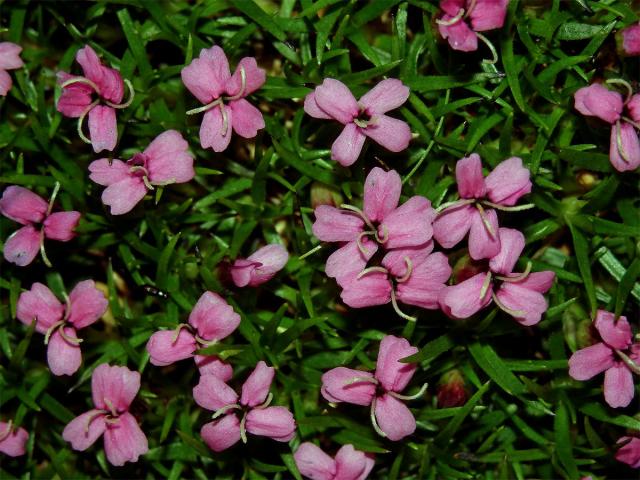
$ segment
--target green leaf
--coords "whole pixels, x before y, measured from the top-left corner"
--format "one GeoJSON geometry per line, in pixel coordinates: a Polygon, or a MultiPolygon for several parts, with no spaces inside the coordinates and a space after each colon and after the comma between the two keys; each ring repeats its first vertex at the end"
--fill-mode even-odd
{"type": "Polygon", "coordinates": [[[589,246],[587,240],[579,230],[570,223],[568,223],[573,240],[576,260],[579,268],[589,302],[591,313],[595,314],[597,307],[597,302],[595,293],[595,289],[591,272],[591,265],[589,255],[589,246]]]}
{"type": "Polygon", "coordinates": [[[469,346],[469,351],[476,362],[492,380],[493,380],[504,390],[511,395],[520,395],[525,393],[526,388],[511,371],[496,353],[494,349],[489,345],[483,345],[477,342],[469,346]]]}
{"type": "Polygon", "coordinates": [[[117,15],[130,48],[137,63],[140,73],[147,85],[150,81],[153,73],[152,68],[149,62],[149,57],[145,49],[145,43],[134,25],[130,15],[127,9],[122,9],[117,12],[117,15]]]}
{"type": "Polygon", "coordinates": [[[445,427],[435,438],[434,442],[438,443],[444,446],[448,445],[451,439],[460,427],[465,419],[471,412],[482,398],[482,397],[489,387],[491,382],[487,381],[457,412],[445,427]]]}
{"type": "Polygon", "coordinates": [[[286,38],[286,33],[278,23],[276,18],[269,15],[252,0],[229,0],[231,4],[239,10],[245,15],[254,21],[276,38],[282,42],[285,42],[286,38]]]}
{"type": "Polygon", "coordinates": [[[555,451],[561,463],[565,468],[570,478],[579,478],[576,462],[573,456],[573,452],[569,421],[567,409],[561,400],[556,410],[554,420],[555,444],[555,451]]]}

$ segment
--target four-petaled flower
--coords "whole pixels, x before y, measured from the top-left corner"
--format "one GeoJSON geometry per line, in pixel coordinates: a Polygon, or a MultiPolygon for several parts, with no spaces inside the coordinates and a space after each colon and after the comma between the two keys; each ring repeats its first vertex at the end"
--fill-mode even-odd
{"type": "Polygon", "coordinates": [[[26,453],[25,445],[28,439],[29,434],[24,428],[20,427],[16,429],[13,425],[11,420],[8,422],[4,422],[0,421],[0,452],[12,457],[20,456],[26,453]]]}
{"type": "Polygon", "coordinates": [[[324,451],[314,444],[309,442],[304,442],[299,446],[294,455],[294,459],[297,467],[302,475],[312,480],[366,480],[375,463],[372,457],[356,449],[350,444],[343,445],[338,451],[334,459],[327,455],[324,451]]]}
{"type": "Polygon", "coordinates": [[[148,444],[146,436],[139,426],[135,418],[129,411],[131,405],[140,388],[140,374],[124,367],[101,364],[92,373],[92,397],[95,408],[75,418],[65,427],[62,436],[65,441],[70,442],[73,449],[79,451],[83,451],[90,447],[100,436],[104,435],[104,447],[107,460],[114,466],[122,466],[126,462],[137,462],[139,456],[148,452],[148,444]]]}
{"type": "Polygon", "coordinates": [[[603,310],[598,310],[593,324],[602,341],[577,351],[569,358],[569,375],[576,380],[587,380],[604,371],[605,375],[603,388],[605,400],[611,407],[615,408],[628,406],[634,396],[634,388],[633,373],[640,375],[640,343],[633,343],[631,328],[626,318],[622,316],[616,320],[614,314],[603,310]]]}
{"type": "Polygon", "coordinates": [[[53,293],[45,285],[36,282],[32,285],[31,290],[21,293],[17,303],[17,318],[27,326],[36,321],[35,330],[45,335],[45,344],[47,344],[47,357],[49,368],[54,375],[71,375],[77,371],[82,361],[80,346],[82,339],[77,338],[76,331],[92,324],[102,317],[108,307],[108,301],[102,292],[96,288],[94,280],[86,280],[78,283],[65,299],[66,305],[61,304],[53,293]]]}
{"type": "Polygon", "coordinates": [[[240,60],[233,75],[230,72],[228,60],[223,50],[218,45],[208,49],[202,49],[199,56],[181,71],[182,81],[187,88],[204,106],[188,111],[188,115],[205,112],[200,129],[200,143],[203,148],[211,148],[216,152],[223,152],[229,145],[233,131],[245,138],[253,138],[265,125],[261,112],[244,98],[263,86],[266,80],[265,71],[258,67],[255,57],[245,57],[240,60]]]}
{"type": "Polygon", "coordinates": [[[132,84],[127,80],[123,80],[120,74],[117,70],[104,66],[94,50],[88,45],[78,51],[76,55],[76,60],[82,67],[84,76],[77,76],[64,72],[58,72],[58,82],[62,88],[62,93],[57,104],[57,110],[65,116],[78,119],[77,130],[81,139],[87,143],[92,144],[95,153],[105,150],[113,151],[117,142],[117,132],[116,109],[122,109],[128,107],[132,102],[135,94],[132,84]],[[88,113],[89,120],[89,139],[82,132],[84,120],[88,113]],[[125,83],[129,89],[129,98],[126,102],[122,103],[125,83]],[[92,101],[94,92],[98,98],[92,101]]]}
{"type": "Polygon", "coordinates": [[[294,438],[296,425],[292,414],[287,408],[280,406],[269,406],[273,396],[269,391],[275,375],[275,369],[260,361],[242,386],[240,399],[235,391],[216,375],[202,375],[198,384],[193,390],[193,395],[197,404],[206,409],[214,411],[213,420],[202,427],[201,435],[207,445],[216,453],[231,447],[241,439],[245,444],[247,440],[246,433],[269,437],[277,441],[286,442],[294,438]],[[240,420],[234,410],[243,412],[240,420]]]}
{"type": "Polygon", "coordinates": [[[11,77],[7,71],[10,70],[21,68],[24,64],[19,55],[22,50],[22,47],[14,43],[8,42],[0,42],[0,96],[6,96],[13,84],[11,77]]]}
{"type": "Polygon", "coordinates": [[[230,273],[234,284],[238,287],[243,287],[247,286],[256,287],[266,282],[275,276],[287,263],[289,256],[287,251],[281,244],[270,244],[259,249],[247,258],[237,258],[230,268],[230,273]]]}
{"type": "Polygon", "coordinates": [[[346,126],[332,145],[331,158],[346,167],[351,165],[357,160],[367,136],[388,150],[394,152],[399,152],[407,148],[411,138],[410,126],[404,121],[387,116],[387,112],[403,105],[409,96],[409,89],[398,79],[384,79],[357,101],[347,86],[338,80],[327,77],[320,86],[306,96],[304,103],[304,111],[314,118],[335,120],[346,126]]]}
{"type": "Polygon", "coordinates": [[[501,28],[504,23],[509,0],[441,0],[440,7],[445,13],[436,21],[440,33],[444,39],[447,39],[452,49],[467,52],[478,50],[478,38],[488,44],[488,41],[480,32],[501,28]]]}

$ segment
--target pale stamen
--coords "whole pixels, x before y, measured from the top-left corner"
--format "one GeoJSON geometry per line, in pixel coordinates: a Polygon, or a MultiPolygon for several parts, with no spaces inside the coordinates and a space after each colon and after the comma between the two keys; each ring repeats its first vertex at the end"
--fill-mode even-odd
{"type": "Polygon", "coordinates": [[[465,17],[468,17],[476,7],[477,0],[471,0],[470,5],[469,5],[465,14],[465,17]]]}
{"type": "Polygon", "coordinates": [[[240,66],[241,85],[241,89],[240,90],[236,95],[224,98],[228,101],[231,101],[239,99],[244,97],[245,96],[246,84],[246,74],[245,70],[243,66],[240,66]]]}
{"type": "Polygon", "coordinates": [[[376,397],[374,397],[371,404],[370,413],[370,419],[373,427],[376,432],[379,435],[384,438],[386,435],[381,429],[378,424],[375,415],[376,399],[377,401],[376,397]]]}
{"type": "Polygon", "coordinates": [[[479,299],[481,300],[485,297],[487,292],[490,287],[492,276],[492,272],[489,271],[486,276],[483,282],[483,284],[480,291],[479,299]]]}
{"type": "Polygon", "coordinates": [[[490,223],[487,217],[486,213],[484,209],[480,203],[476,203],[475,205],[481,217],[483,224],[490,235],[491,237],[496,238],[496,233],[494,229],[490,223]]]}
{"type": "Polygon", "coordinates": [[[493,300],[499,308],[515,318],[523,318],[526,314],[526,312],[522,310],[517,310],[511,309],[503,304],[498,298],[494,291],[493,293],[492,291],[492,298],[493,300]]]}
{"type": "Polygon", "coordinates": [[[490,64],[492,65],[497,63],[499,58],[497,51],[495,47],[489,39],[479,32],[475,32],[477,36],[489,49],[491,51],[492,57],[491,59],[484,59],[482,62],[486,64],[490,64]]]}
{"type": "Polygon", "coordinates": [[[388,392],[389,395],[394,397],[400,400],[407,401],[409,401],[417,399],[421,397],[426,391],[428,387],[428,383],[425,383],[416,394],[410,395],[404,395],[394,392],[388,392]]]}
{"type": "Polygon", "coordinates": [[[639,365],[632,359],[627,355],[619,349],[615,349],[616,352],[620,358],[630,370],[634,373],[638,375],[640,375],[640,365],[639,365]]]}
{"type": "Polygon", "coordinates": [[[436,19],[436,23],[439,25],[446,26],[451,26],[453,25],[463,18],[465,14],[465,9],[461,8],[455,16],[448,20],[436,19]]]}
{"type": "Polygon", "coordinates": [[[62,338],[67,342],[71,344],[78,346],[81,342],[82,344],[83,340],[79,338],[75,338],[68,335],[64,332],[64,326],[60,326],[62,327],[59,327],[59,333],[62,338]]]}
{"type": "Polygon", "coordinates": [[[40,251],[41,257],[46,266],[50,268],[52,267],[52,264],[48,258],[45,248],[44,244],[45,234],[44,227],[40,232],[40,245],[39,249],[40,251]]]}
{"type": "Polygon", "coordinates": [[[226,405],[215,411],[213,415],[212,414],[212,419],[216,419],[224,415],[231,410],[236,409],[241,409],[242,407],[238,404],[228,404],[230,405],[226,405]]]}
{"type": "Polygon", "coordinates": [[[413,265],[411,259],[405,255],[404,259],[407,269],[405,273],[402,277],[397,278],[396,281],[398,283],[402,283],[407,281],[411,276],[413,268],[413,265]]]}
{"type": "Polygon", "coordinates": [[[532,203],[515,206],[505,206],[491,202],[487,201],[481,202],[486,206],[500,210],[510,212],[514,212],[527,210],[535,207],[535,204],[532,203]]]}
{"type": "Polygon", "coordinates": [[[362,382],[372,383],[376,386],[379,382],[375,377],[363,376],[361,377],[354,377],[348,380],[344,383],[344,386],[347,386],[352,385],[358,383],[364,383],[362,382]]]}
{"type": "Polygon", "coordinates": [[[110,412],[113,417],[117,417],[117,411],[114,406],[113,404],[108,398],[104,398],[104,402],[107,406],[108,407],[110,412]]]}
{"type": "Polygon", "coordinates": [[[633,120],[625,116],[622,116],[622,120],[623,120],[627,123],[628,123],[638,130],[640,130],[640,123],[636,122],[633,120]]]}
{"type": "Polygon", "coordinates": [[[7,437],[8,438],[11,433],[12,429],[12,424],[13,420],[10,419],[7,424],[7,428],[6,431],[0,434],[0,442],[4,441],[7,437]]]}
{"type": "Polygon", "coordinates": [[[100,91],[98,86],[92,81],[84,77],[76,77],[68,80],[64,82],[59,86],[63,89],[77,83],[89,85],[98,95],[100,91]]]}
{"type": "Polygon", "coordinates": [[[61,185],[60,183],[56,181],[54,188],[49,201],[46,216],[47,214],[47,216],[51,214],[53,208],[54,202],[60,189],[61,185]]]}
{"type": "Polygon", "coordinates": [[[243,443],[245,444],[247,443],[246,426],[246,419],[248,412],[249,411],[245,411],[241,420],[240,425],[240,435],[243,443]]]}
{"type": "Polygon", "coordinates": [[[177,341],[180,333],[182,329],[186,329],[191,332],[191,328],[190,324],[182,323],[177,326],[175,330],[174,335],[172,338],[172,345],[174,345],[177,341]]]}
{"type": "Polygon", "coordinates": [[[69,297],[66,292],[63,292],[62,294],[65,301],[65,310],[64,319],[65,321],[69,319],[71,312],[71,301],[69,297]]]}
{"type": "Polygon", "coordinates": [[[373,231],[367,231],[360,233],[356,240],[356,243],[358,248],[365,258],[369,256],[369,252],[366,248],[362,242],[362,239],[367,236],[376,234],[376,232],[372,230],[373,231]]]}
{"type": "Polygon", "coordinates": [[[99,104],[99,100],[96,100],[88,106],[78,119],[77,126],[77,131],[78,135],[81,139],[83,141],[88,144],[91,144],[91,140],[83,134],[83,126],[84,120],[87,115],[93,108],[99,104]]]}
{"type": "Polygon", "coordinates": [[[372,233],[376,231],[376,229],[372,223],[361,209],[352,205],[346,204],[342,204],[341,203],[340,208],[356,213],[366,224],[372,232],[372,233]]]}
{"type": "Polygon", "coordinates": [[[378,231],[376,231],[374,236],[377,242],[381,244],[385,244],[389,237],[389,234],[388,229],[386,225],[382,225],[381,227],[383,231],[383,236],[379,238],[378,231]]]}
{"type": "Polygon", "coordinates": [[[322,246],[324,245],[320,244],[310,250],[299,257],[299,260],[301,260],[315,253],[324,247],[322,246]]]}
{"type": "Polygon", "coordinates": [[[261,404],[253,408],[256,409],[264,409],[268,407],[273,399],[273,395],[270,391],[265,401],[261,404]]]}
{"type": "Polygon", "coordinates": [[[64,320],[60,320],[52,325],[47,331],[45,335],[44,344],[47,345],[49,341],[50,337],[56,329],[65,324],[67,322],[64,320]]]}
{"type": "Polygon", "coordinates": [[[528,261],[526,266],[525,271],[515,276],[510,277],[500,276],[496,276],[495,278],[504,282],[518,282],[525,279],[530,274],[532,267],[532,262],[528,261]]]}
{"type": "Polygon", "coordinates": [[[364,276],[374,272],[378,272],[387,274],[388,270],[384,267],[380,266],[374,266],[366,268],[360,272],[356,278],[356,279],[360,279],[364,276]]]}
{"type": "Polygon", "coordinates": [[[85,435],[88,435],[90,428],[90,424],[97,418],[108,413],[107,411],[103,410],[96,410],[95,412],[88,417],[85,426],[85,435]]]}
{"type": "Polygon", "coordinates": [[[208,104],[204,105],[204,106],[193,109],[186,112],[186,115],[192,115],[204,112],[209,110],[216,106],[220,105],[223,101],[223,97],[221,97],[217,99],[208,104]]]}
{"type": "Polygon", "coordinates": [[[222,117],[221,137],[225,137],[227,135],[228,129],[228,117],[224,103],[221,103],[219,107],[222,117]]]}
{"type": "Polygon", "coordinates": [[[408,321],[415,322],[417,321],[417,318],[413,316],[408,315],[401,311],[398,305],[396,297],[395,291],[393,288],[391,291],[391,302],[394,309],[397,314],[402,318],[408,321]]]}
{"type": "Polygon", "coordinates": [[[632,87],[629,82],[623,79],[618,78],[616,79],[609,79],[604,82],[611,85],[619,85],[623,86],[626,90],[626,98],[624,103],[625,105],[629,102],[633,95],[633,91],[632,87]]]}
{"type": "Polygon", "coordinates": [[[453,201],[442,204],[436,209],[436,213],[439,213],[446,209],[451,208],[467,205],[471,204],[476,202],[476,199],[462,199],[454,201],[453,201]]]}
{"type": "Polygon", "coordinates": [[[113,108],[118,109],[123,109],[129,107],[132,103],[134,99],[135,95],[134,88],[132,84],[128,79],[124,79],[124,82],[127,86],[129,90],[129,99],[125,102],[120,104],[116,104],[109,101],[105,100],[105,104],[113,108]]]}
{"type": "Polygon", "coordinates": [[[622,134],[621,130],[620,121],[617,121],[615,126],[616,130],[616,141],[618,149],[620,156],[625,163],[630,163],[630,160],[627,155],[624,148],[622,141],[622,134]]]}
{"type": "Polygon", "coordinates": [[[196,334],[195,337],[196,341],[201,345],[205,347],[210,347],[218,343],[218,339],[208,340],[205,339],[196,334]]]}

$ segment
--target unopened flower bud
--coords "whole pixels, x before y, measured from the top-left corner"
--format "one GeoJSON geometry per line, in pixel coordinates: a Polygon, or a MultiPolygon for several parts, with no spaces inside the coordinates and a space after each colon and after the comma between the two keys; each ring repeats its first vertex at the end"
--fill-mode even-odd
{"type": "Polygon", "coordinates": [[[336,207],[342,203],[342,197],[338,190],[328,185],[318,182],[314,182],[311,186],[311,205],[314,209],[321,205],[327,205],[336,207]]]}
{"type": "Polygon", "coordinates": [[[464,379],[460,371],[456,369],[454,369],[442,375],[437,387],[437,403],[439,408],[448,408],[461,406],[466,403],[468,395],[465,388],[464,379]]]}

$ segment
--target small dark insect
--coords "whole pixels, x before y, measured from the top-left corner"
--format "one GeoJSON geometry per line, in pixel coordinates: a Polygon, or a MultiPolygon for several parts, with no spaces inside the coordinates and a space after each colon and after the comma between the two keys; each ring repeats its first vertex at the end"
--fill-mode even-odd
{"type": "Polygon", "coordinates": [[[169,298],[169,294],[168,293],[153,286],[149,285],[143,285],[143,288],[146,294],[156,296],[162,298],[167,299],[169,298]]]}

